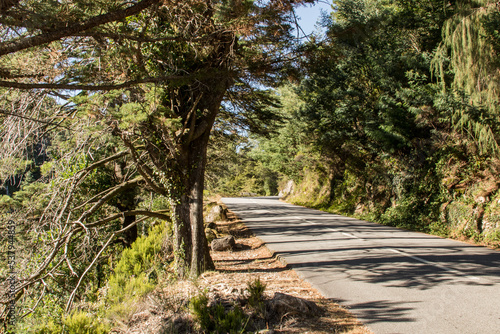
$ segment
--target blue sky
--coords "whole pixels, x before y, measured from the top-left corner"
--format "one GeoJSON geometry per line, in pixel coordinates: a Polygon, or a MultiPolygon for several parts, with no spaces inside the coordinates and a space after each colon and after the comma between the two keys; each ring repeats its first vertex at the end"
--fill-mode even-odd
{"type": "Polygon", "coordinates": [[[325,11],[330,14],[331,10],[331,0],[321,0],[313,6],[309,5],[303,6],[298,7],[296,11],[297,15],[302,19],[298,22],[306,34],[310,34],[316,30],[315,26],[317,22],[320,17],[321,10],[325,11]]]}

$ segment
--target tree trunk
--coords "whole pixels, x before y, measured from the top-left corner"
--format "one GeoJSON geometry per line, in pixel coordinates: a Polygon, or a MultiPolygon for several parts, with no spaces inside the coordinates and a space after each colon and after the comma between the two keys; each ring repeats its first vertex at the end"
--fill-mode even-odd
{"type": "MultiPolygon", "coordinates": [[[[138,236],[138,230],[137,225],[134,225],[126,231],[124,233],[123,237],[124,241],[124,245],[127,247],[131,247],[132,243],[135,242],[138,236]]],[[[136,219],[136,216],[125,216],[123,220],[122,227],[123,228],[125,228],[134,223],[136,219]]]]}
{"type": "Polygon", "coordinates": [[[330,190],[329,199],[329,204],[333,204],[336,198],[336,194],[335,192],[337,188],[343,181],[343,170],[341,173],[337,170],[335,171],[330,173],[329,180],[329,186],[330,190]]]}
{"type": "Polygon", "coordinates": [[[191,187],[189,190],[191,199],[190,206],[191,237],[192,239],[192,252],[190,270],[190,277],[196,277],[205,271],[210,270],[215,268],[212,260],[210,256],[209,248],[205,233],[203,218],[203,201],[204,179],[206,163],[206,151],[208,140],[208,136],[201,138],[199,143],[192,149],[191,154],[193,165],[195,169],[191,174],[191,187]]]}
{"type": "MultiPolygon", "coordinates": [[[[137,191],[134,189],[127,189],[127,190],[118,195],[117,201],[113,205],[122,212],[130,211],[136,209],[136,195],[137,191]]],[[[136,224],[123,233],[121,240],[125,247],[131,247],[132,243],[135,242],[138,236],[138,228],[136,224]]],[[[126,165],[125,159],[120,161],[115,161],[114,166],[114,177],[117,184],[125,182],[124,172],[126,165]]],[[[122,224],[121,228],[125,228],[132,224],[136,221],[136,216],[125,216],[122,220],[122,224]]]]}
{"type": "Polygon", "coordinates": [[[179,196],[181,198],[174,205],[174,210],[176,217],[174,224],[175,242],[174,246],[177,272],[181,276],[188,276],[195,277],[207,270],[214,269],[214,265],[210,256],[208,244],[204,231],[203,214],[203,201],[204,175],[206,163],[206,142],[209,138],[201,138],[190,145],[189,151],[185,152],[188,159],[187,166],[190,166],[189,171],[183,181],[185,193],[179,196]]]}
{"type": "Polygon", "coordinates": [[[180,277],[185,277],[188,273],[188,269],[191,262],[192,247],[191,236],[190,209],[190,198],[186,195],[182,194],[175,204],[174,202],[172,206],[174,214],[173,220],[174,230],[174,252],[175,266],[177,273],[180,277]]]}
{"type": "Polygon", "coordinates": [[[215,268],[211,258],[203,221],[203,196],[207,149],[210,133],[222,100],[225,91],[227,87],[219,81],[207,83],[208,91],[203,93],[203,98],[197,108],[205,115],[197,120],[197,126],[192,128],[186,140],[179,148],[177,163],[177,171],[179,175],[179,183],[183,185],[182,189],[178,189],[176,198],[180,198],[175,205],[175,213],[178,220],[175,224],[175,253],[177,270],[180,276],[187,276],[196,277],[205,271],[215,268]]]}

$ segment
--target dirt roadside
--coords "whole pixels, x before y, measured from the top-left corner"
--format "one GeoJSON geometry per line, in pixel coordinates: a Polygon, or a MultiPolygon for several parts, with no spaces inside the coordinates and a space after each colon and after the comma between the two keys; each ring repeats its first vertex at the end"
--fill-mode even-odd
{"type": "Polygon", "coordinates": [[[267,249],[262,241],[257,238],[238,218],[234,213],[229,212],[227,221],[217,222],[217,229],[220,233],[235,236],[238,248],[234,251],[212,252],[212,257],[216,266],[217,272],[208,273],[203,275],[200,280],[206,282],[212,291],[230,288],[238,290],[245,289],[248,283],[258,278],[266,285],[265,296],[271,299],[275,292],[283,293],[314,302],[321,308],[322,312],[315,317],[304,317],[299,314],[283,317],[280,323],[273,325],[275,333],[344,333],[359,334],[372,333],[364,326],[347,310],[331,300],[325,298],[308,283],[303,280],[290,268],[267,249]]]}
{"type": "Polygon", "coordinates": [[[218,237],[230,235],[236,239],[236,247],[231,251],[210,252],[216,267],[215,271],[206,272],[195,280],[177,280],[160,284],[154,292],[146,296],[137,305],[131,305],[125,318],[120,325],[114,327],[112,333],[148,334],[185,333],[203,333],[190,310],[190,300],[195,296],[206,295],[211,303],[237,304],[248,297],[248,285],[258,279],[265,285],[264,298],[269,301],[277,294],[281,293],[314,303],[318,306],[317,311],[306,315],[299,312],[287,312],[258,327],[268,329],[255,332],[262,334],[285,333],[313,333],[317,334],[330,333],[367,334],[373,333],[364,326],[347,310],[331,300],[325,298],[269,251],[265,246],[232,212],[228,212],[227,219],[216,223],[216,229],[218,237]]]}

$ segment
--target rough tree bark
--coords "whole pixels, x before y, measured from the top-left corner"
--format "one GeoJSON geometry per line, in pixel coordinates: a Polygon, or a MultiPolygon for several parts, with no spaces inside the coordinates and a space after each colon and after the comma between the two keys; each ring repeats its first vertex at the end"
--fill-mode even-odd
{"type": "MultiPolygon", "coordinates": [[[[124,229],[131,225],[133,226],[124,232],[120,240],[125,247],[131,247],[132,243],[135,242],[138,236],[138,228],[136,224],[134,224],[136,221],[136,215],[124,215],[121,220],[122,220],[122,229],[124,229]]],[[[128,212],[132,211],[136,209],[136,199],[137,191],[136,188],[125,191],[118,196],[114,202],[114,206],[122,212],[128,212]]],[[[119,184],[126,181],[125,176],[125,172],[126,162],[123,160],[114,162],[114,172],[113,179],[116,179],[117,183],[119,184]]]]}
{"type": "Polygon", "coordinates": [[[203,114],[186,135],[184,141],[179,147],[178,170],[182,171],[178,177],[182,183],[182,187],[185,191],[179,194],[175,207],[175,213],[179,220],[175,228],[175,254],[184,256],[178,260],[177,267],[181,275],[187,275],[189,270],[189,275],[194,278],[206,270],[214,269],[214,265],[210,256],[208,243],[204,232],[203,211],[203,196],[205,172],[207,159],[207,150],[210,133],[217,114],[220,108],[223,97],[230,83],[230,79],[219,80],[215,78],[204,83],[198,94],[202,94],[197,109],[203,114]]]}

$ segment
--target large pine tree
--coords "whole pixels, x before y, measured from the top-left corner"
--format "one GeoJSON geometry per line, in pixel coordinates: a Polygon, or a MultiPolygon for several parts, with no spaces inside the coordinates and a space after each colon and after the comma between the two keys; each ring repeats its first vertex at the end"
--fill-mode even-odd
{"type": "MultiPolygon", "coordinates": [[[[204,233],[202,212],[204,180],[208,140],[217,114],[223,106],[239,121],[242,113],[257,119],[270,116],[262,112],[272,99],[257,88],[273,86],[293,72],[293,6],[309,1],[280,0],[262,1],[236,0],[190,0],[94,1],[27,1],[1,1],[0,6],[0,29],[2,36],[0,47],[0,86],[10,90],[39,91],[71,101],[64,116],[88,121],[78,122],[78,127],[86,126],[89,134],[95,128],[114,138],[115,148],[100,151],[101,156],[98,162],[84,164],[65,181],[67,187],[51,200],[40,218],[40,225],[49,220],[55,228],[51,249],[30,277],[23,278],[22,289],[43,278],[47,271],[66,264],[68,246],[78,237],[119,217],[140,216],[172,219],[174,228],[174,254],[179,275],[195,276],[213,267],[204,233]],[[97,215],[103,207],[137,185],[168,199],[171,209],[169,217],[163,212],[138,211],[123,207],[121,212],[104,217],[97,215]],[[117,177],[118,181],[91,198],[74,197],[75,191],[96,169],[113,162],[117,165],[132,164],[114,170],[119,174],[128,168],[135,171],[129,178],[117,177]]],[[[139,220],[128,219],[132,223],[126,226],[123,233],[139,220]]],[[[82,277],[88,272],[88,268],[77,274],[82,277]]]]}

